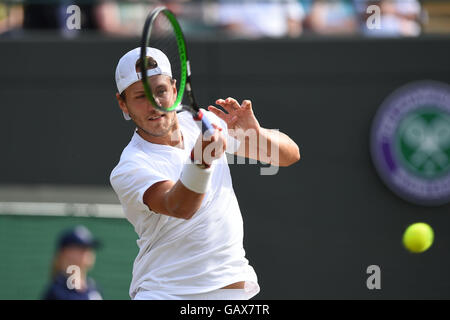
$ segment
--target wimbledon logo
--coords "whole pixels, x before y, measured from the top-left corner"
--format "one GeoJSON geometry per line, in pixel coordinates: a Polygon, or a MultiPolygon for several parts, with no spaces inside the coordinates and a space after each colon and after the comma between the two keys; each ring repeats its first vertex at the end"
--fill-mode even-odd
{"type": "Polygon", "coordinates": [[[398,195],[408,201],[423,205],[439,205],[450,202],[450,86],[442,83],[431,81],[425,81],[409,84],[399,89],[386,99],[377,114],[373,124],[371,138],[371,147],[372,159],[379,174],[388,187],[398,195]]]}

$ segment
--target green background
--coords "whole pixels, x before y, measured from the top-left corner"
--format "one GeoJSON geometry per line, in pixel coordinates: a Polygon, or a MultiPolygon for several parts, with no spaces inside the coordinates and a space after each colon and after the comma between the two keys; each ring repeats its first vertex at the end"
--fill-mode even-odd
{"type": "MultiPolygon", "coordinates": [[[[413,156],[420,148],[420,146],[415,148],[408,145],[403,135],[405,130],[405,122],[406,120],[406,126],[411,126],[411,115],[407,115],[400,124],[396,134],[398,138],[397,145],[399,157],[405,166],[412,174],[420,176],[427,179],[437,179],[448,174],[448,161],[443,167],[435,161],[432,162],[436,166],[434,171],[430,174],[425,173],[425,165],[427,161],[423,161],[421,165],[417,167],[411,160],[413,156]],[[402,131],[402,133],[398,132],[402,131]]],[[[439,117],[445,121],[447,118],[445,113],[436,108],[428,107],[428,109],[420,110],[412,112],[413,121],[420,117],[427,125],[429,129],[434,120],[439,117]]],[[[443,148],[440,151],[450,158],[450,148],[443,148]]],[[[434,137],[434,141],[436,142],[437,137],[434,137]]]]}
{"type": "Polygon", "coordinates": [[[97,283],[101,290],[104,299],[130,299],[128,293],[132,272],[132,266],[139,249],[136,244],[137,236],[131,224],[126,219],[66,217],[31,216],[6,216],[0,216],[0,299],[40,299],[43,292],[49,280],[51,265],[57,239],[61,231],[78,224],[83,224],[93,232],[102,242],[102,246],[97,252],[96,264],[89,274],[97,283]]]}

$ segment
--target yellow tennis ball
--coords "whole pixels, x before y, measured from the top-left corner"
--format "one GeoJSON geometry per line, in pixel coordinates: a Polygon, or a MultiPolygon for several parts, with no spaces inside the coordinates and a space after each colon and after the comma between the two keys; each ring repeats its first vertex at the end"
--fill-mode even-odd
{"type": "Polygon", "coordinates": [[[403,235],[403,243],[406,248],[411,252],[416,253],[420,253],[425,251],[432,245],[434,238],[434,232],[432,228],[428,224],[424,223],[414,223],[408,227],[405,231],[403,235]]]}

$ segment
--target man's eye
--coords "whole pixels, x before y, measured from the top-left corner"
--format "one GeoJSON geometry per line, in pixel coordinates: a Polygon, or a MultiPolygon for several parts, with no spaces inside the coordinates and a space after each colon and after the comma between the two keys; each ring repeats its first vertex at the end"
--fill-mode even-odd
{"type": "Polygon", "coordinates": [[[144,96],[143,94],[141,95],[136,96],[136,99],[140,99],[145,97],[144,96]]]}

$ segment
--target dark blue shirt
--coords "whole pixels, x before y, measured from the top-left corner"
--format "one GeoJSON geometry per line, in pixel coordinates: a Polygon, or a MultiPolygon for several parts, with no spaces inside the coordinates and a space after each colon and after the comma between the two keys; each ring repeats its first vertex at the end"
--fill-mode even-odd
{"type": "Polygon", "coordinates": [[[67,281],[68,277],[63,274],[58,274],[53,280],[48,287],[46,291],[43,296],[43,300],[101,300],[102,297],[94,281],[90,278],[87,279],[87,289],[83,290],[70,289],[67,285],[67,281]]]}

